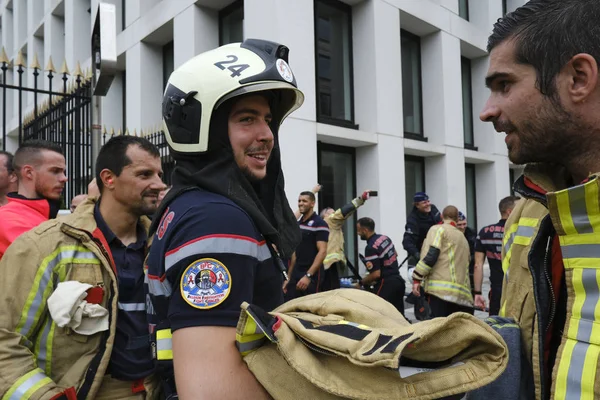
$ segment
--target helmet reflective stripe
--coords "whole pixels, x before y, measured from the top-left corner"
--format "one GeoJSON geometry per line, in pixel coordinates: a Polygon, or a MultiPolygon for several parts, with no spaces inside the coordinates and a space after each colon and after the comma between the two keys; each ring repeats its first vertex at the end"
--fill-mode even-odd
{"type": "Polygon", "coordinates": [[[297,88],[293,73],[287,64],[287,48],[276,43],[253,39],[249,39],[241,43],[229,44],[201,54],[188,61],[174,71],[170,76],[163,100],[163,120],[166,138],[173,151],[181,153],[200,153],[208,150],[210,122],[214,110],[228,99],[248,93],[272,90],[281,91],[280,99],[275,110],[271,110],[275,120],[280,122],[303,103],[304,96],[297,88]]]}

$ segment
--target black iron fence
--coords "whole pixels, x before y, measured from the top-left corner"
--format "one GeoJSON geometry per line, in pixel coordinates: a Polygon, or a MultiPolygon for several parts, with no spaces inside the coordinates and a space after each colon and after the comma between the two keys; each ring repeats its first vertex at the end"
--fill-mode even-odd
{"type": "MultiPolygon", "coordinates": [[[[91,179],[92,162],[91,151],[91,98],[92,94],[91,71],[83,73],[78,62],[71,77],[65,61],[59,73],[55,70],[51,57],[45,69],[41,68],[35,54],[31,66],[27,67],[24,57],[20,51],[12,64],[9,60],[3,47],[0,54],[2,114],[2,149],[6,150],[7,138],[12,131],[18,138],[18,143],[34,139],[42,139],[58,144],[65,154],[68,179],[64,194],[64,204],[68,207],[72,198],[78,194],[87,193],[87,186],[91,179]],[[23,81],[29,76],[30,85],[26,86],[23,81]]],[[[165,182],[170,185],[171,173],[175,164],[168,147],[163,131],[158,129],[140,133],[157,146],[161,155],[165,182]]],[[[105,128],[103,135],[103,144],[112,136],[119,133],[108,133],[105,128]]]]}

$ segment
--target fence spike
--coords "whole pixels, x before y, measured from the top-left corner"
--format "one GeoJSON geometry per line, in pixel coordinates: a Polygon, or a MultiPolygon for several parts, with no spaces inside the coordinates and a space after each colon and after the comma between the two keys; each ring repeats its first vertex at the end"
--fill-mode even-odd
{"type": "Polygon", "coordinates": [[[66,59],[64,59],[62,64],[60,73],[63,74],[70,75],[70,74],[69,70],[67,66],[66,59]]]}
{"type": "Polygon", "coordinates": [[[107,130],[106,125],[103,125],[103,132],[101,132],[105,135],[107,134],[107,130]]]}
{"type": "Polygon", "coordinates": [[[81,62],[77,61],[75,69],[73,75],[76,77],[82,77],[84,76],[81,69],[80,63],[81,62]]]}
{"type": "Polygon", "coordinates": [[[17,58],[15,63],[15,67],[16,66],[26,67],[26,63],[25,63],[23,55],[21,50],[19,50],[18,53],[17,58]]]}
{"type": "Polygon", "coordinates": [[[34,53],[33,60],[30,66],[30,68],[32,68],[40,70],[41,68],[38,60],[37,53],[34,53]]]}
{"type": "Polygon", "coordinates": [[[45,69],[47,71],[54,73],[56,73],[56,70],[52,60],[52,58],[53,57],[49,56],[47,65],[45,69]]]}
{"type": "Polygon", "coordinates": [[[119,136],[123,135],[122,134],[122,130],[123,129],[119,128],[117,134],[119,136]]]}
{"type": "Polygon", "coordinates": [[[110,131],[109,133],[111,137],[115,135],[114,127],[111,127],[110,131]]]}
{"type": "Polygon", "coordinates": [[[90,67],[89,66],[86,70],[86,75],[85,79],[87,80],[91,80],[93,76],[92,72],[92,68],[90,67]]]}
{"type": "Polygon", "coordinates": [[[4,47],[3,45],[0,54],[0,62],[3,63],[9,64],[9,60],[4,47]]]}
{"type": "Polygon", "coordinates": [[[129,136],[129,132],[128,128],[126,128],[124,134],[124,135],[129,136]]]}

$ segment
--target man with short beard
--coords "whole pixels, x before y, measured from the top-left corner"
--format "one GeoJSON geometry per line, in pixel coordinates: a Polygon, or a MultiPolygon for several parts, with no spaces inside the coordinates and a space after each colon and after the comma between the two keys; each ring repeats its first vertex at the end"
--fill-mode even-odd
{"type": "Polygon", "coordinates": [[[77,212],[44,223],[17,238],[0,261],[0,352],[0,395],[17,398],[74,399],[157,399],[159,383],[154,376],[154,366],[148,335],[144,286],[144,261],[149,246],[148,235],[150,220],[145,217],[156,210],[159,192],[164,188],[159,150],[146,139],[132,136],[118,136],[110,139],[100,150],[96,163],[96,178],[101,198],[91,197],[77,207],[77,212]]]}
{"type": "Polygon", "coordinates": [[[526,199],[517,204],[505,225],[502,254],[504,277],[500,316],[513,317],[521,327],[523,353],[533,375],[533,387],[521,398],[554,399],[600,398],[600,381],[597,376],[600,360],[598,336],[600,297],[600,112],[600,31],[598,25],[600,2],[596,0],[533,0],[497,21],[488,42],[490,61],[486,83],[492,92],[480,116],[481,120],[492,122],[497,132],[504,132],[510,160],[517,164],[527,164],[523,175],[514,185],[515,191],[526,199]]]}
{"type": "Polygon", "coordinates": [[[163,200],[153,225],[154,239],[147,263],[147,276],[149,307],[148,311],[157,368],[161,372],[167,397],[176,395],[181,399],[268,399],[269,395],[247,368],[239,352],[247,352],[252,343],[236,343],[236,329],[243,301],[253,304],[268,312],[283,303],[282,285],[285,268],[279,257],[289,258],[300,241],[299,228],[286,199],[279,147],[278,131],[283,119],[302,104],[304,97],[287,62],[289,48],[277,43],[249,38],[242,43],[229,44],[190,59],[171,74],[163,99],[163,119],[166,137],[176,165],[172,178],[173,187],[163,200]]]}
{"type": "Polygon", "coordinates": [[[60,200],[67,178],[65,174],[65,160],[61,147],[53,143],[39,140],[35,140],[23,143],[16,152],[13,160],[15,172],[18,178],[18,191],[7,195],[8,199],[8,204],[0,208],[0,260],[8,247],[17,237],[49,219],[56,217],[60,208],[60,200]]]}

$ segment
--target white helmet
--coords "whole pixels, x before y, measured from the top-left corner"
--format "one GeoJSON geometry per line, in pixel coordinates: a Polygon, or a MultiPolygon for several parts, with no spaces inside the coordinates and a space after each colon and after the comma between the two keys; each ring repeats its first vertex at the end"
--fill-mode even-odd
{"type": "Polygon", "coordinates": [[[174,152],[187,154],[207,152],[208,148],[211,117],[216,109],[227,100],[250,92],[269,91],[278,92],[279,100],[275,109],[271,109],[273,120],[280,123],[292,112],[301,106],[304,100],[304,95],[297,87],[295,78],[287,62],[289,50],[286,46],[264,40],[248,39],[241,43],[229,44],[201,54],[191,59],[178,68],[171,74],[163,97],[162,110],[164,130],[168,144],[174,152]]]}

